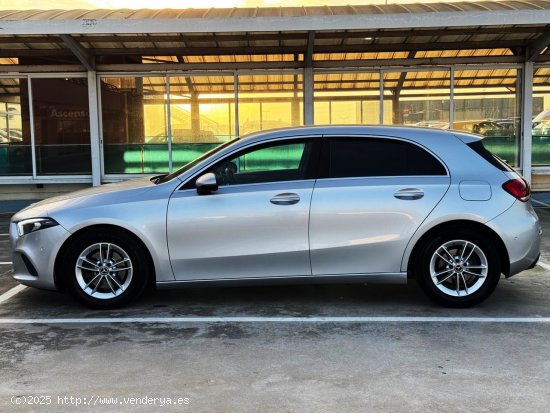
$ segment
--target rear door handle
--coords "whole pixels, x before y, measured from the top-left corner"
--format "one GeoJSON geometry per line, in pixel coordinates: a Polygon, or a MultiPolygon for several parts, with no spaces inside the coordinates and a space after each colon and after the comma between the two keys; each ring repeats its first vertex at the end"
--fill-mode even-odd
{"type": "Polygon", "coordinates": [[[300,199],[299,195],[295,193],[282,193],[273,197],[270,201],[272,204],[279,205],[290,205],[298,203],[300,199]]]}
{"type": "Polygon", "coordinates": [[[407,200],[416,200],[421,198],[424,196],[424,192],[420,189],[416,188],[406,188],[398,191],[394,193],[394,197],[398,199],[407,200]]]}

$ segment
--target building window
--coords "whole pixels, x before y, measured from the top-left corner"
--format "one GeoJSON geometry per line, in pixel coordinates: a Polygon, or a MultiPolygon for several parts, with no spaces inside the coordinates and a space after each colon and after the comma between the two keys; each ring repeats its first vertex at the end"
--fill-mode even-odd
{"type": "MultiPolygon", "coordinates": [[[[37,175],[65,175],[69,174],[86,175],[91,174],[90,127],[88,99],[88,87],[86,78],[31,78],[32,91],[33,119],[35,143],[36,171],[37,175]]],[[[21,97],[24,99],[29,95],[21,93],[21,97]]]]}
{"type": "Polygon", "coordinates": [[[411,71],[397,72],[383,72],[384,84],[384,124],[391,125],[404,125],[445,129],[449,128],[450,90],[450,71],[411,71]]]}
{"type": "Polygon", "coordinates": [[[229,141],[235,137],[235,110],[234,77],[230,75],[208,76],[181,75],[169,77],[170,91],[170,119],[172,143],[172,160],[174,168],[178,168],[213,148],[221,143],[229,141]]]}
{"type": "MultiPolygon", "coordinates": [[[[0,78],[0,175],[6,176],[21,175],[32,176],[32,153],[29,114],[27,105],[21,105],[22,100],[21,97],[22,90],[28,96],[27,79],[7,78],[0,78]]],[[[26,103],[29,99],[23,99],[26,103]]]]}
{"type": "Polygon", "coordinates": [[[380,117],[380,91],[379,74],[375,72],[348,72],[329,72],[314,74],[314,112],[315,124],[378,124],[380,117]]]}
{"type": "Polygon", "coordinates": [[[455,71],[454,82],[454,129],[477,134],[484,136],[484,146],[489,150],[506,161],[512,166],[519,166],[519,152],[521,88],[520,70],[511,68],[499,68],[497,69],[472,69],[455,71]]]}
{"type": "Polygon", "coordinates": [[[168,135],[166,119],[166,81],[164,77],[118,77],[116,78],[101,78],[101,98],[104,164],[105,174],[126,173],[145,173],[168,172],[168,135]]]}
{"type": "Polygon", "coordinates": [[[534,70],[533,101],[532,153],[532,159],[533,165],[541,166],[542,165],[550,165],[550,67],[541,67],[534,70]]]}
{"type": "Polygon", "coordinates": [[[257,131],[269,129],[303,125],[303,120],[302,99],[303,101],[302,75],[297,73],[283,73],[279,74],[240,75],[238,79],[239,135],[257,131]]]}

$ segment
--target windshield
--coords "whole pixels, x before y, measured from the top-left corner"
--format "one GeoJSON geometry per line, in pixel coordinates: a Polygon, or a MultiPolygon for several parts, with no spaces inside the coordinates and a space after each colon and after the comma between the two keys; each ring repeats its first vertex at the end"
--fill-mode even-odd
{"type": "Polygon", "coordinates": [[[207,152],[190,162],[184,165],[180,168],[172,173],[158,178],[155,182],[157,184],[165,183],[185,172],[212,155],[220,151],[231,144],[237,141],[240,138],[235,138],[216,147],[207,152]]]}

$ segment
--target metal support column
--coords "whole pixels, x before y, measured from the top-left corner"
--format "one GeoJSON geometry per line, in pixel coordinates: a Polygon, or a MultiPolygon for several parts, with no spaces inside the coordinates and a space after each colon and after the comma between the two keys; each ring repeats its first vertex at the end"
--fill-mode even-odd
{"type": "Polygon", "coordinates": [[[532,61],[526,61],[523,66],[522,74],[521,97],[522,102],[521,125],[521,163],[522,173],[526,180],[531,184],[532,176],[532,132],[533,78],[534,67],[532,61]]]}
{"type": "Polygon", "coordinates": [[[455,109],[454,92],[454,88],[455,70],[453,65],[450,69],[450,92],[449,113],[449,129],[453,129],[454,127],[454,113],[455,109]]]}
{"type": "Polygon", "coordinates": [[[101,183],[101,146],[100,139],[99,118],[97,84],[97,76],[95,71],[87,71],[87,77],[89,104],[90,139],[92,175],[92,182],[93,186],[99,186],[101,183]]]}
{"type": "Polygon", "coordinates": [[[304,101],[303,105],[304,119],[304,125],[314,125],[314,87],[313,64],[313,50],[315,38],[315,31],[308,31],[308,39],[307,50],[304,59],[305,66],[304,67],[304,83],[303,87],[304,93],[304,101]]]}

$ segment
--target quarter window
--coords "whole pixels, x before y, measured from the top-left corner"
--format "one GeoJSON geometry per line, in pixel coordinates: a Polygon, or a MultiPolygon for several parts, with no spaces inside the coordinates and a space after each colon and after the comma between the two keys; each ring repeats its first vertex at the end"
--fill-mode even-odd
{"type": "Polygon", "coordinates": [[[414,144],[398,140],[379,138],[360,138],[358,139],[333,139],[330,143],[330,155],[329,178],[357,177],[394,176],[407,176],[446,175],[446,171],[443,165],[435,157],[425,150],[414,144]]]}

